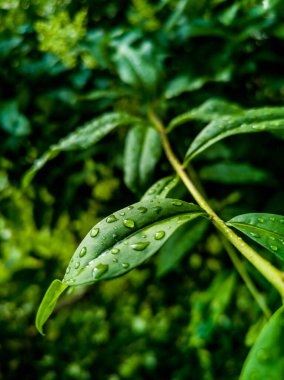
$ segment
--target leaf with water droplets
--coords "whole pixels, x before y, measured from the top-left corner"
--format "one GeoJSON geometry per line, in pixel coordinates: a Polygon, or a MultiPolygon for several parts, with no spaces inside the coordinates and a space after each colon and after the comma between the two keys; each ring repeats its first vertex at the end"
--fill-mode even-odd
{"type": "Polygon", "coordinates": [[[129,130],[126,140],[124,154],[124,180],[127,186],[134,192],[138,193],[144,190],[150,183],[157,163],[161,157],[162,149],[161,141],[159,133],[154,128],[144,125],[137,125],[129,130]]]}
{"type": "Polygon", "coordinates": [[[60,280],[56,279],[51,283],[42,300],[37,312],[36,319],[36,327],[39,332],[43,335],[45,335],[43,332],[43,326],[51,314],[56,304],[57,300],[62,293],[68,286],[66,283],[62,283],[60,280]]]}
{"type": "Polygon", "coordinates": [[[278,380],[283,378],[284,370],[284,359],[283,361],[284,353],[283,343],[284,337],[284,307],[282,307],[276,311],[269,321],[264,327],[260,333],[254,345],[250,351],[246,359],[241,373],[240,380],[249,380],[253,379],[257,380],[272,379],[278,380]]]}
{"type": "Polygon", "coordinates": [[[88,148],[96,143],[117,127],[124,125],[128,125],[133,123],[137,123],[140,119],[125,113],[111,112],[113,113],[107,113],[90,121],[84,125],[76,129],[76,130],[60,140],[57,144],[51,146],[48,151],[43,154],[40,158],[35,161],[32,167],[28,170],[23,179],[23,187],[27,186],[32,180],[36,173],[50,160],[54,158],[62,151],[79,150],[83,150],[88,148]]]}
{"type": "Polygon", "coordinates": [[[141,201],[149,199],[157,198],[157,197],[161,198],[172,197],[178,198],[182,198],[185,192],[185,188],[183,184],[179,179],[179,177],[173,176],[169,176],[161,179],[154,183],[145,193],[141,199],[141,201]]]}
{"type": "Polygon", "coordinates": [[[169,199],[151,199],[139,202],[116,212],[106,218],[93,227],[81,243],[75,252],[68,266],[63,282],[73,286],[92,283],[102,279],[109,279],[120,275],[134,268],[142,263],[160,249],[173,233],[179,229],[183,224],[200,216],[205,215],[203,211],[199,206],[176,199],[169,199]],[[92,237],[92,232],[95,228],[98,232],[95,237],[92,237]],[[115,238],[113,232],[115,228],[115,238]],[[84,255],[80,254],[83,250],[84,255]]]}
{"type": "Polygon", "coordinates": [[[227,222],[227,225],[232,226],[246,235],[267,249],[281,259],[284,260],[284,216],[274,214],[262,213],[250,213],[237,216],[227,222]]]}
{"type": "Polygon", "coordinates": [[[212,121],[200,132],[190,145],[185,157],[185,162],[188,162],[196,156],[218,141],[230,136],[247,133],[268,132],[275,132],[284,131],[284,107],[265,107],[261,108],[245,110],[235,115],[224,116],[212,121]]]}

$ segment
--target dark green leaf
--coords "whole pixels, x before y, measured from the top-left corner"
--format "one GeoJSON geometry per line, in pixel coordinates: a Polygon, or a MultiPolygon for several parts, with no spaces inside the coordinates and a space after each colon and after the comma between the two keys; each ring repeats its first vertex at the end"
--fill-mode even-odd
{"type": "Polygon", "coordinates": [[[256,380],[273,379],[277,380],[283,378],[284,370],[284,359],[283,361],[284,353],[283,345],[284,335],[284,307],[281,307],[272,317],[262,330],[250,352],[245,362],[241,373],[240,380],[256,380]]]}
{"type": "Polygon", "coordinates": [[[227,225],[232,226],[246,235],[264,247],[284,261],[284,216],[272,214],[262,213],[251,213],[237,216],[227,222],[227,225]]]}
{"type": "Polygon", "coordinates": [[[231,163],[221,162],[218,163],[202,167],[199,173],[201,179],[226,184],[246,184],[261,183],[271,179],[269,173],[264,170],[256,168],[247,163],[231,163]]]}
{"type": "Polygon", "coordinates": [[[75,252],[67,269],[63,282],[69,285],[76,285],[89,284],[102,279],[109,279],[121,275],[139,265],[155,253],[181,225],[199,216],[205,215],[203,211],[199,206],[174,199],[152,199],[139,202],[116,212],[100,222],[90,230],[75,252]]]}
{"type": "Polygon", "coordinates": [[[207,229],[208,225],[208,221],[204,220],[200,220],[196,221],[190,222],[180,228],[167,242],[161,249],[158,256],[157,261],[157,276],[163,276],[176,267],[176,266],[184,256],[192,251],[196,245],[202,238],[207,229]]]}
{"type": "Polygon", "coordinates": [[[51,146],[49,150],[42,155],[39,159],[35,161],[33,165],[24,176],[23,181],[23,187],[27,186],[31,181],[37,172],[45,165],[47,161],[57,156],[62,151],[86,149],[99,141],[117,127],[134,123],[138,123],[139,119],[133,116],[127,114],[112,112],[114,113],[109,113],[95,119],[78,128],[61,140],[56,144],[51,146]]]}
{"type": "Polygon", "coordinates": [[[144,189],[150,182],[156,165],[161,156],[162,150],[160,135],[154,128],[143,125],[137,125],[131,129],[128,133],[126,140],[124,156],[124,179],[127,186],[136,193],[144,189]]]}
{"type": "Polygon", "coordinates": [[[210,146],[220,140],[233,135],[247,133],[283,131],[284,129],[284,107],[267,107],[265,108],[261,108],[244,111],[241,115],[233,116],[226,116],[212,122],[199,133],[190,146],[185,157],[185,161],[187,162],[202,152],[210,146]]]}
{"type": "Polygon", "coordinates": [[[51,314],[56,304],[57,300],[62,293],[68,286],[66,283],[62,283],[60,280],[56,279],[51,283],[44,296],[37,312],[36,319],[36,327],[39,332],[43,335],[44,335],[43,331],[42,329],[44,324],[47,320],[51,314]]]}

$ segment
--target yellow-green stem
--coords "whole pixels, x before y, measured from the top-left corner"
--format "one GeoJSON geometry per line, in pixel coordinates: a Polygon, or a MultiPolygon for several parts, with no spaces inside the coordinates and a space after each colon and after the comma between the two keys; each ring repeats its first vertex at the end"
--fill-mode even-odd
{"type": "Polygon", "coordinates": [[[164,150],[167,157],[173,168],[181,179],[195,200],[207,213],[212,222],[219,231],[230,241],[232,245],[238,249],[241,253],[279,292],[282,298],[284,298],[284,278],[283,273],[276,268],[270,263],[259,255],[259,254],[231,229],[224,222],[215,212],[211,207],[203,196],[196,187],[184,169],[181,163],[174,154],[167,136],[164,125],[152,108],[149,108],[148,113],[149,119],[155,127],[160,133],[164,150]]]}

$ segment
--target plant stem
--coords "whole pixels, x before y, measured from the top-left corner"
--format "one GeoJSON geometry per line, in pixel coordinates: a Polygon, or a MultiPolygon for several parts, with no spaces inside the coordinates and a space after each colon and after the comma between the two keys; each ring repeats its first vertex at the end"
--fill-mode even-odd
{"type": "Polygon", "coordinates": [[[214,225],[231,243],[234,247],[238,249],[241,253],[279,292],[282,298],[284,298],[284,274],[276,268],[269,262],[263,258],[250,246],[232,230],[228,227],[225,223],[215,212],[211,207],[203,196],[196,187],[184,169],[181,163],[175,155],[171,147],[164,125],[152,108],[148,108],[148,115],[149,119],[155,127],[160,133],[164,150],[167,157],[172,166],[200,207],[205,210],[214,225]]]}

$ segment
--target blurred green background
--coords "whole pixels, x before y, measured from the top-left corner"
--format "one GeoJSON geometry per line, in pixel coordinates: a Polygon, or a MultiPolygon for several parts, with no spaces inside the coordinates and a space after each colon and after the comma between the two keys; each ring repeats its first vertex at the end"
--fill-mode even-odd
{"type": "MultiPolygon", "coordinates": [[[[123,111],[144,116],[146,104],[154,99],[165,122],[211,98],[238,104],[243,107],[282,105],[284,98],[284,8],[281,1],[273,0],[198,0],[123,1],[85,0],[0,0],[0,310],[0,379],[83,380],[163,379],[180,380],[233,380],[238,378],[242,363],[264,322],[264,317],[232,265],[213,230],[209,228],[205,236],[201,231],[199,242],[182,254],[179,260],[168,265],[157,256],[139,268],[118,279],[74,291],[62,298],[53,317],[46,326],[47,336],[39,336],[34,327],[35,314],[43,293],[53,278],[62,278],[67,264],[79,242],[94,224],[113,211],[140,199],[123,182],[123,150],[127,127],[122,128],[103,139],[101,143],[85,150],[62,153],[41,170],[27,189],[21,187],[22,177],[36,159],[53,144],[82,124],[107,111],[123,111]],[[148,91],[143,91],[130,75],[126,75],[121,45],[131,46],[134,52],[143,56],[149,67],[149,76],[157,81],[154,89],[149,78],[148,91]]],[[[272,135],[233,137],[202,155],[194,165],[210,197],[225,218],[244,212],[284,212],[283,179],[283,142],[272,135]]],[[[174,147],[181,158],[192,139],[205,123],[193,122],[171,134],[174,147]]],[[[273,311],[280,304],[277,294],[251,267],[246,267],[273,311]]],[[[172,173],[166,159],[162,156],[155,174],[157,179],[172,173]]]]}

